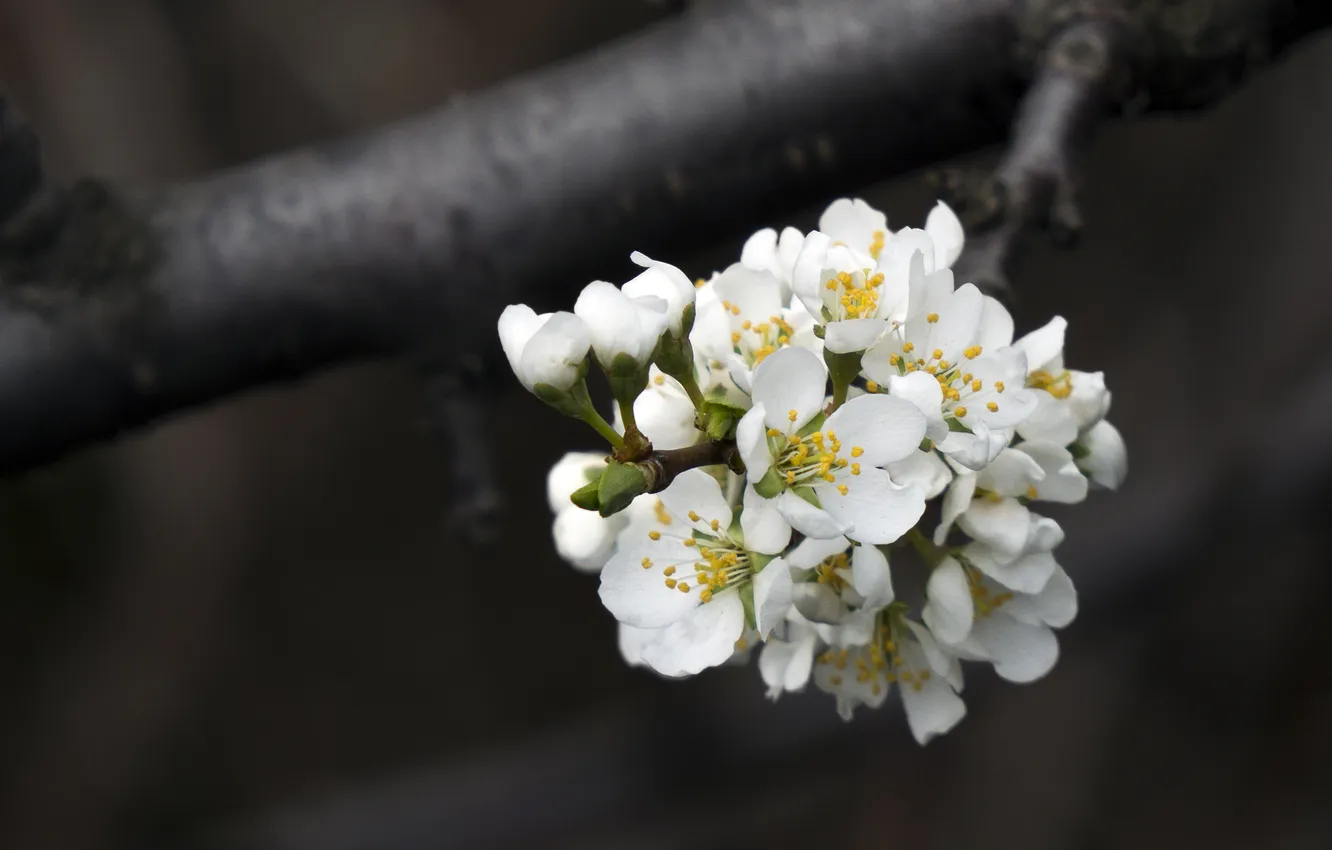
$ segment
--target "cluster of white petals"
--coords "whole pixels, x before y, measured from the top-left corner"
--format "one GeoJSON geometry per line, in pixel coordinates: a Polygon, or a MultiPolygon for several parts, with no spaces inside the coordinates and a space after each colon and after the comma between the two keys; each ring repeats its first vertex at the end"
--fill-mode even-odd
{"type": "Polygon", "coordinates": [[[962,662],[987,662],[1005,680],[1029,683],[1049,673],[1058,658],[1056,631],[1074,620],[1078,602],[1072,582],[1053,554],[1065,534],[1055,521],[1038,513],[1041,503],[1076,504],[1093,489],[1117,489],[1127,472],[1125,442],[1106,418],[1111,399],[1102,374],[1064,367],[1065,320],[1058,317],[1019,339],[1006,307],[950,271],[963,249],[963,228],[946,204],[936,205],[923,229],[890,230],[883,214],[859,199],[831,203],[813,232],[761,230],[745,243],[739,263],[692,283],[678,268],[634,254],[642,273],[620,286],[600,281],[585,287],[572,312],[538,315],[522,304],[508,308],[498,322],[502,345],[521,383],[556,409],[589,422],[610,444],[610,451],[570,453],[553,466],[547,482],[557,552],[575,568],[600,574],[600,599],[619,624],[619,647],[627,662],[674,678],[757,655],[759,672],[771,699],[813,686],[834,696],[838,712],[849,719],[857,706],[880,707],[897,685],[910,729],[920,743],[949,730],[965,715],[962,662]],[[607,376],[617,407],[608,421],[593,409],[584,380],[593,364],[607,376]]]}

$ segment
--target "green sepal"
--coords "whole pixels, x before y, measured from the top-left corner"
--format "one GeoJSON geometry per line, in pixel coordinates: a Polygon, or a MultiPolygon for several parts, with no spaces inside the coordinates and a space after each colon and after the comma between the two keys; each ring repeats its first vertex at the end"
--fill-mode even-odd
{"type": "Polygon", "coordinates": [[[615,356],[610,365],[605,369],[614,399],[622,405],[631,405],[647,386],[649,369],[647,365],[640,366],[631,355],[621,352],[615,356]]]}
{"type": "Polygon", "coordinates": [[[1086,447],[1078,443],[1071,443],[1066,448],[1075,460],[1085,459],[1091,455],[1091,451],[1086,447]]]}
{"type": "Polygon", "coordinates": [[[835,353],[824,348],[824,359],[829,370],[829,374],[834,386],[848,387],[858,376],[860,372],[864,351],[860,351],[845,353],[835,353]]]}
{"type": "Polygon", "coordinates": [[[600,473],[595,479],[572,493],[569,499],[573,504],[582,509],[592,511],[599,511],[600,502],[599,497],[600,473]]]}
{"type": "Polygon", "coordinates": [[[702,415],[703,423],[703,429],[710,439],[717,440],[730,439],[734,434],[734,429],[739,419],[745,412],[731,406],[714,402],[708,402],[705,407],[702,415]]]}
{"type": "Polygon", "coordinates": [[[744,611],[746,622],[750,629],[757,629],[756,620],[754,596],[754,591],[752,582],[747,582],[741,585],[737,591],[740,597],[744,611]]]}
{"type": "Polygon", "coordinates": [[[806,486],[799,486],[792,489],[795,494],[817,508],[823,509],[818,498],[812,487],[806,486]]]}
{"type": "Polygon", "coordinates": [[[760,572],[778,556],[759,553],[747,550],[747,553],[751,567],[751,572],[756,573],[760,572]]]}
{"type": "MultiPolygon", "coordinates": [[[[826,334],[826,326],[822,324],[815,324],[813,327],[813,332],[816,337],[821,340],[825,338],[826,334]]],[[[827,310],[824,307],[825,320],[826,322],[827,310]]]]}
{"type": "Polygon", "coordinates": [[[971,429],[955,418],[951,418],[947,420],[947,424],[950,431],[962,433],[974,433],[971,429]]]}
{"type": "MultiPolygon", "coordinates": [[[[694,368],[694,352],[686,328],[681,337],[676,337],[669,331],[663,334],[654,353],[654,362],[663,373],[683,382],[685,376],[692,376],[694,368]]],[[[692,326],[692,305],[686,312],[686,317],[692,326]]]]}
{"type": "Polygon", "coordinates": [[[538,383],[533,387],[532,391],[535,396],[564,415],[575,418],[581,418],[584,406],[580,399],[572,392],[560,390],[551,385],[544,383],[538,383]]]}
{"type": "Polygon", "coordinates": [[[771,466],[758,482],[753,484],[755,491],[762,497],[770,499],[775,498],[785,489],[785,482],[780,473],[771,466]]]}
{"type": "Polygon", "coordinates": [[[605,518],[625,509],[637,496],[647,492],[648,484],[646,476],[642,470],[633,465],[610,460],[598,484],[597,498],[599,502],[598,511],[605,518]]]}
{"type": "Polygon", "coordinates": [[[797,436],[804,437],[821,430],[828,417],[825,413],[819,412],[797,432],[797,436]]]}

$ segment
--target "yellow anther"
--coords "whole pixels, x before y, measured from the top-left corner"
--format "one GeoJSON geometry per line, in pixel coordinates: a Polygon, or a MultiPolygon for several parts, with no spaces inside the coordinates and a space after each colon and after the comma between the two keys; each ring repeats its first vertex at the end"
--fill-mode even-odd
{"type": "Polygon", "coordinates": [[[961,406],[954,408],[954,414],[957,418],[961,418],[966,416],[968,412],[966,406],[961,406]]]}
{"type": "Polygon", "coordinates": [[[986,404],[987,409],[991,412],[997,412],[999,408],[998,403],[991,401],[986,404]]]}
{"type": "Polygon", "coordinates": [[[825,286],[827,290],[836,290],[838,285],[836,278],[828,280],[825,286]]]}
{"type": "Polygon", "coordinates": [[[654,384],[659,386],[664,385],[665,379],[663,375],[656,375],[653,380],[654,384]]]}
{"type": "Polygon", "coordinates": [[[886,233],[882,230],[875,230],[872,234],[872,238],[869,247],[869,254],[877,260],[886,242],[886,233]]]}
{"type": "Polygon", "coordinates": [[[701,277],[695,280],[694,284],[696,288],[701,288],[707,284],[707,281],[701,277]]]}
{"type": "Polygon", "coordinates": [[[841,495],[846,496],[848,493],[848,486],[843,484],[844,485],[837,485],[837,489],[841,495]]]}
{"type": "Polygon", "coordinates": [[[831,473],[827,472],[823,472],[819,475],[822,479],[829,483],[835,482],[835,477],[831,473]]]}
{"type": "Polygon", "coordinates": [[[1004,393],[1005,385],[1003,381],[995,381],[994,384],[995,388],[998,393],[1004,393]]]}
{"type": "MultiPolygon", "coordinates": [[[[711,601],[713,594],[711,589],[705,588],[700,593],[700,603],[707,603],[711,601]]],[[[743,642],[743,638],[742,640],[739,642],[743,642]]]]}
{"type": "Polygon", "coordinates": [[[651,540],[656,541],[661,539],[661,534],[659,531],[653,530],[649,531],[648,535],[651,540]]]}
{"type": "Polygon", "coordinates": [[[909,353],[913,351],[915,347],[912,342],[908,341],[902,345],[902,351],[905,353],[909,353]]]}
{"type": "Polygon", "coordinates": [[[946,360],[940,360],[937,367],[941,370],[945,370],[949,369],[952,364],[946,360]]]}
{"type": "Polygon", "coordinates": [[[654,512],[656,520],[663,524],[669,524],[671,521],[671,516],[665,509],[663,501],[657,500],[654,506],[654,512]]]}
{"type": "Polygon", "coordinates": [[[710,525],[711,529],[715,532],[719,530],[720,524],[719,519],[714,519],[710,521],[710,525]]]}
{"type": "Polygon", "coordinates": [[[863,455],[864,451],[863,447],[857,446],[853,446],[850,453],[852,457],[859,457],[863,455]]]}
{"type": "Polygon", "coordinates": [[[741,325],[742,330],[750,330],[752,327],[752,322],[749,320],[745,320],[741,325]]]}
{"type": "Polygon", "coordinates": [[[668,565],[663,571],[663,575],[667,577],[674,575],[676,571],[676,567],[673,565],[668,565]]]}
{"type": "Polygon", "coordinates": [[[730,308],[730,312],[736,316],[740,315],[741,311],[739,307],[731,304],[730,308]]]}
{"type": "Polygon", "coordinates": [[[798,419],[798,412],[794,409],[788,410],[788,417],[789,421],[794,422],[798,419]]]}
{"type": "Polygon", "coordinates": [[[734,344],[738,344],[741,340],[741,332],[733,332],[731,335],[731,339],[734,344]]]}
{"type": "Polygon", "coordinates": [[[936,312],[932,312],[926,315],[926,321],[931,324],[936,323],[939,319],[939,314],[936,312]]]}
{"type": "Polygon", "coordinates": [[[645,569],[651,569],[653,565],[652,559],[645,557],[641,561],[641,566],[645,569]]]}
{"type": "Polygon", "coordinates": [[[852,475],[861,475],[861,468],[859,463],[852,463],[850,467],[852,475]]]}
{"type": "Polygon", "coordinates": [[[788,486],[793,486],[795,483],[795,475],[794,471],[787,471],[785,475],[785,481],[788,486]]]}
{"type": "Polygon", "coordinates": [[[695,547],[697,544],[697,540],[692,537],[683,540],[682,542],[684,546],[689,547],[695,547]]]}
{"type": "Polygon", "coordinates": [[[971,346],[964,350],[964,356],[968,359],[974,359],[980,355],[983,350],[982,346],[976,345],[978,346],[971,346]]]}
{"type": "Polygon", "coordinates": [[[979,380],[974,380],[970,383],[970,387],[973,392],[979,392],[983,386],[983,382],[979,380]]]}
{"type": "Polygon", "coordinates": [[[1033,500],[1037,499],[1039,494],[1037,488],[1033,485],[1029,485],[1026,491],[1026,494],[1028,498],[1033,500]]]}
{"type": "Polygon", "coordinates": [[[936,348],[931,352],[932,359],[938,360],[943,357],[943,353],[942,349],[936,348]]]}
{"type": "Polygon", "coordinates": [[[680,582],[677,589],[684,593],[688,593],[690,590],[690,585],[685,582],[680,582]]]}
{"type": "Polygon", "coordinates": [[[664,583],[668,589],[675,589],[677,586],[677,581],[672,578],[667,578],[664,583]]]}
{"type": "Polygon", "coordinates": [[[867,380],[866,385],[866,391],[872,394],[879,392],[879,386],[876,382],[871,380],[867,380]]]}
{"type": "Polygon", "coordinates": [[[899,366],[902,362],[901,356],[895,353],[891,353],[889,356],[890,365],[895,366],[899,366]]]}
{"type": "Polygon", "coordinates": [[[693,522],[699,522],[701,519],[699,515],[695,511],[691,510],[688,514],[688,518],[693,522]]]}
{"type": "Polygon", "coordinates": [[[970,383],[973,379],[973,373],[965,373],[962,377],[962,383],[970,383]]]}

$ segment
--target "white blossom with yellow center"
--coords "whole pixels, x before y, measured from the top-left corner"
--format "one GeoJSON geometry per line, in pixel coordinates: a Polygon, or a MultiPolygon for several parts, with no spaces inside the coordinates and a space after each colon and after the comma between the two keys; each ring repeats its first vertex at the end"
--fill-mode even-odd
{"type": "Polygon", "coordinates": [[[889,562],[884,552],[872,545],[853,546],[847,538],[839,536],[831,539],[806,538],[786,556],[795,582],[793,597],[794,606],[801,616],[814,623],[840,624],[858,612],[877,612],[895,601],[889,562]]]}
{"type": "Polygon", "coordinates": [[[886,216],[863,200],[843,198],[833,201],[820,217],[818,230],[857,253],[866,268],[879,259],[885,247],[894,241],[907,244],[927,255],[929,265],[927,271],[950,268],[960,255],[964,244],[964,234],[960,221],[946,204],[939,202],[929,214],[923,231],[907,228],[895,233],[889,229],[886,216]]]}
{"type": "Polygon", "coordinates": [[[999,562],[985,552],[983,546],[972,545],[959,558],[947,558],[935,569],[930,581],[931,600],[924,610],[925,621],[944,649],[967,660],[991,661],[1000,677],[1019,683],[1033,682],[1047,674],[1058,660],[1058,642],[1053,630],[1070,624],[1077,613],[1077,594],[1067,574],[1050,558],[1052,566],[1039,588],[1026,592],[1004,585],[993,574],[999,562]]]}
{"type": "Polygon", "coordinates": [[[1029,370],[1025,380],[1037,401],[1036,409],[1017,427],[1017,434],[1027,440],[1044,440],[1066,446],[1073,443],[1103,419],[1109,411],[1112,396],[1106,387],[1103,372],[1084,372],[1065,368],[1063,354],[1067,321],[1057,315],[1049,323],[1016,341],[1013,345],[1025,353],[1029,370]]]}
{"type": "Polygon", "coordinates": [[[635,628],[658,630],[641,649],[642,661],[667,676],[692,674],[727,661],[744,635],[750,606],[760,639],[782,620],[791,604],[791,576],[785,560],[747,548],[718,482],[706,472],[696,469],[683,472],[661,494],[649,519],[632,523],[618,537],[616,551],[601,572],[600,597],[618,621],[635,628]]]}
{"type": "Polygon", "coordinates": [[[826,538],[844,535],[861,543],[882,544],[894,542],[918,521],[924,509],[924,495],[918,487],[898,485],[882,467],[908,457],[917,450],[925,432],[925,418],[912,403],[886,396],[862,396],[848,401],[819,424],[826,398],[826,370],[815,354],[790,347],[767,358],[754,372],[753,405],[737,425],[736,442],[750,482],[757,488],[766,479],[772,486],[767,494],[771,505],[791,527],[810,537],[826,538]]]}
{"type": "Polygon", "coordinates": [[[898,684],[909,727],[920,745],[952,729],[966,714],[965,704],[958,695],[962,688],[962,675],[958,660],[940,647],[928,629],[890,610],[875,617],[867,634],[847,634],[858,630],[842,630],[829,635],[831,646],[815,658],[814,679],[818,688],[836,696],[838,713],[848,721],[859,704],[876,709],[884,703],[893,684],[898,684]]]}
{"type": "Polygon", "coordinates": [[[712,280],[709,285],[714,297],[701,304],[692,339],[696,349],[724,365],[737,387],[747,394],[750,390],[753,370],[769,356],[782,348],[794,345],[820,352],[822,343],[813,333],[813,320],[803,308],[794,309],[784,306],[779,281],[767,271],[756,271],[741,264],[734,264],[712,280]]]}

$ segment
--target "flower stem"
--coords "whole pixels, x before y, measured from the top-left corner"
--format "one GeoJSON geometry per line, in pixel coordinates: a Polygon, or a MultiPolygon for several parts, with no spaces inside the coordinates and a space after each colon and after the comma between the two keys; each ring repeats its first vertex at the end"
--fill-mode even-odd
{"type": "Polygon", "coordinates": [[[697,411],[702,411],[706,402],[703,394],[691,369],[678,378],[694,406],[697,411]]]}
{"type": "Polygon", "coordinates": [[[594,429],[598,434],[608,441],[614,450],[623,449],[625,443],[623,438],[597,411],[588,393],[585,381],[580,380],[575,386],[571,388],[570,394],[577,404],[577,417],[594,429]]]}
{"type": "Polygon", "coordinates": [[[841,382],[834,380],[833,385],[832,404],[829,413],[838,409],[846,400],[850,384],[841,382]]]}
{"type": "Polygon", "coordinates": [[[827,412],[830,414],[841,406],[846,400],[851,383],[855,380],[860,370],[863,351],[844,353],[835,353],[825,349],[824,356],[828,369],[833,388],[833,395],[831,407],[827,412]]]}
{"type": "Polygon", "coordinates": [[[915,549],[928,566],[933,567],[938,565],[948,553],[944,547],[937,546],[919,530],[916,526],[906,533],[905,538],[915,549]]]}

